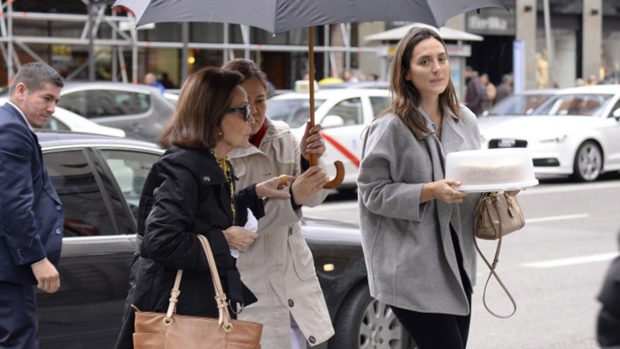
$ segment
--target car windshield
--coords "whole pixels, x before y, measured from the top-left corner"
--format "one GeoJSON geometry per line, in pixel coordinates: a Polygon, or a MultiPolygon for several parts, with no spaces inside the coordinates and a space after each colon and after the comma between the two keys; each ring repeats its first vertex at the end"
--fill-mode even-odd
{"type": "Polygon", "coordinates": [[[536,115],[565,116],[563,115],[580,116],[600,116],[605,108],[612,98],[614,94],[566,94],[562,95],[558,95],[548,101],[536,111],[536,115]]]}
{"type": "MultiPolygon", "coordinates": [[[[297,128],[303,126],[309,119],[309,98],[296,98],[294,99],[270,99],[268,102],[268,114],[271,119],[283,121],[287,123],[292,128],[297,128]]],[[[319,108],[321,104],[325,102],[325,99],[315,99],[315,110],[319,108]]]]}
{"type": "Polygon", "coordinates": [[[501,116],[528,115],[535,114],[538,107],[545,101],[552,97],[552,94],[516,94],[507,97],[492,108],[487,115],[490,116],[501,116]]]}

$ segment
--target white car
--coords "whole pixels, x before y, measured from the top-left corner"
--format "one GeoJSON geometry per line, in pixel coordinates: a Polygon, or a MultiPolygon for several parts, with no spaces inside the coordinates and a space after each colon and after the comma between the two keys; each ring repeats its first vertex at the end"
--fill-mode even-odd
{"type": "MultiPolygon", "coordinates": [[[[126,136],[125,132],[121,129],[99,125],[79,115],[60,107],[56,107],[53,115],[44,127],[44,129],[59,130],[79,132],[105,135],[109,136],[122,137],[126,136]]],[[[5,97],[0,97],[0,105],[4,105],[9,99],[5,97]]]]}
{"type": "MultiPolygon", "coordinates": [[[[345,169],[345,179],[340,189],[348,189],[355,188],[360,161],[362,146],[362,132],[375,116],[387,108],[390,100],[389,91],[384,89],[332,89],[319,91],[315,95],[315,122],[322,125],[323,129],[322,134],[326,143],[326,150],[323,159],[327,166],[329,176],[332,180],[335,175],[335,168],[332,163],[337,160],[343,161],[345,169]]],[[[284,121],[288,123],[298,140],[302,138],[305,129],[305,125],[309,118],[309,93],[297,93],[293,92],[275,96],[268,100],[268,110],[267,114],[271,119],[284,121]]]]}
{"type": "Polygon", "coordinates": [[[556,95],[544,102],[536,111],[536,115],[504,117],[498,116],[478,119],[483,141],[483,147],[496,148],[525,147],[529,150],[533,158],[535,172],[537,176],[554,175],[570,175],[581,181],[594,181],[603,173],[620,170],[620,85],[595,85],[558,90],[556,95]]]}
{"type": "Polygon", "coordinates": [[[557,90],[555,89],[537,89],[535,90],[529,90],[518,93],[511,94],[500,101],[491,108],[483,113],[483,117],[512,116],[518,116],[531,115],[536,113],[536,109],[551,97],[556,94],[557,90]]]}
{"type": "Polygon", "coordinates": [[[55,130],[68,130],[78,132],[98,134],[119,137],[125,137],[125,131],[121,129],[117,128],[100,125],[96,123],[84,118],[79,115],[57,106],[53,116],[43,128],[55,130]]]}

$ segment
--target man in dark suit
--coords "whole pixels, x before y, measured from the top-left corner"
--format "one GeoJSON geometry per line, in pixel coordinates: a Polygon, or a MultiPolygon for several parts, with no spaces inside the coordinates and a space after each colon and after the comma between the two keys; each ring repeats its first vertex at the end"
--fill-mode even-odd
{"type": "Polygon", "coordinates": [[[54,112],[63,84],[62,78],[55,70],[43,63],[30,63],[22,66],[15,76],[9,91],[9,101],[0,108],[0,348],[38,349],[37,326],[37,311],[34,284],[44,292],[55,293],[60,286],[59,274],[55,266],[59,261],[63,231],[63,207],[48,177],[42,158],[40,146],[33,129],[43,127],[54,112]]]}

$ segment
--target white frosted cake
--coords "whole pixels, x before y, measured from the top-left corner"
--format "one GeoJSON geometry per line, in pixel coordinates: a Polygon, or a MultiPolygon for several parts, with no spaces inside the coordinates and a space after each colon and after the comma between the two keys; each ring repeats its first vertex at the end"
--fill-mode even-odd
{"type": "Polygon", "coordinates": [[[462,184],[460,189],[466,191],[491,191],[496,190],[519,189],[538,184],[538,182],[534,176],[532,159],[528,152],[522,148],[513,148],[509,149],[490,149],[449,153],[446,157],[446,178],[459,180],[462,184]]]}

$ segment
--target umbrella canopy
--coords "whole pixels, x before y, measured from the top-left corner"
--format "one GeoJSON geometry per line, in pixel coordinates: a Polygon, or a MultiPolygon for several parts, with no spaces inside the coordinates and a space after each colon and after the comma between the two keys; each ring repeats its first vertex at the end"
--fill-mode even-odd
{"type": "MultiPolygon", "coordinates": [[[[365,36],[365,41],[398,41],[407,35],[407,34],[413,27],[420,26],[431,27],[420,23],[414,23],[371,35],[365,36]]],[[[466,41],[483,41],[483,37],[481,36],[458,30],[446,27],[441,27],[437,30],[440,36],[443,40],[466,41]]]]}
{"type": "Polygon", "coordinates": [[[441,27],[447,19],[464,12],[485,7],[507,7],[502,0],[249,0],[116,0],[115,5],[129,8],[137,18],[137,25],[161,22],[213,22],[250,25],[274,33],[279,33],[298,28],[330,24],[375,21],[396,21],[419,22],[441,27]]]}
{"type": "MultiPolygon", "coordinates": [[[[314,32],[310,27],[329,24],[374,21],[403,21],[424,23],[440,28],[447,19],[464,12],[476,9],[490,7],[502,7],[508,9],[503,0],[116,0],[113,6],[122,6],[132,11],[137,20],[137,26],[161,22],[212,22],[247,25],[261,28],[272,33],[279,33],[293,29],[308,27],[309,81],[314,81],[314,32]]],[[[344,178],[344,165],[339,160],[334,163],[337,170],[337,176],[324,187],[330,189],[335,188],[341,184],[344,178]]],[[[314,127],[314,84],[309,84],[310,125],[314,127]]],[[[310,156],[311,167],[319,162],[317,156],[310,156]]]]}

